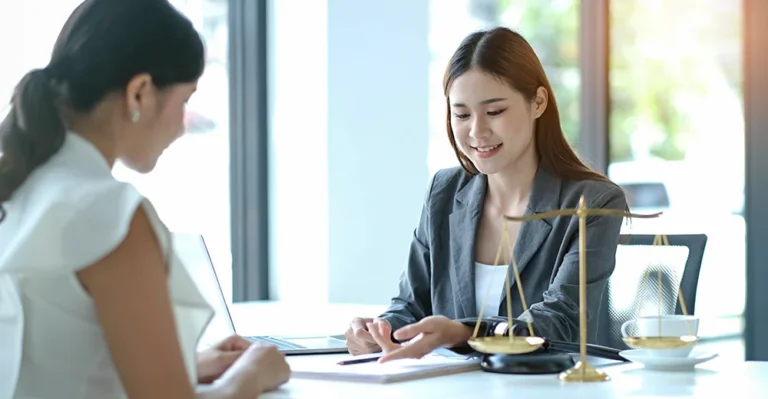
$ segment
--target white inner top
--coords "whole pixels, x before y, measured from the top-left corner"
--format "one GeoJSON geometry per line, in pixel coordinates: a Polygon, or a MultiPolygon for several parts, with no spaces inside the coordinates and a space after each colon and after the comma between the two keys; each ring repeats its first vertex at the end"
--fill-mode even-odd
{"type": "Polygon", "coordinates": [[[483,313],[483,317],[494,316],[499,316],[499,307],[503,298],[505,280],[505,276],[508,266],[504,265],[497,266],[484,264],[479,262],[475,262],[475,283],[476,311],[479,316],[483,302],[487,299],[483,313]]]}

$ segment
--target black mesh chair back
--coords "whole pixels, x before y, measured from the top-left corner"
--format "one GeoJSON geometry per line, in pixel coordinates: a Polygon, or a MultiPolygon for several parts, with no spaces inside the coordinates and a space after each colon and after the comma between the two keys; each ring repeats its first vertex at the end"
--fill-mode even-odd
{"type": "Polygon", "coordinates": [[[694,314],[696,293],[702,260],[708,236],[701,234],[690,235],[667,235],[669,245],[653,246],[654,235],[622,235],[617,250],[615,270],[609,281],[598,311],[597,330],[593,337],[596,344],[618,349],[628,349],[622,338],[621,327],[626,321],[642,316],[661,314],[684,314],[678,296],[678,288],[682,293],[688,314],[694,314]]]}

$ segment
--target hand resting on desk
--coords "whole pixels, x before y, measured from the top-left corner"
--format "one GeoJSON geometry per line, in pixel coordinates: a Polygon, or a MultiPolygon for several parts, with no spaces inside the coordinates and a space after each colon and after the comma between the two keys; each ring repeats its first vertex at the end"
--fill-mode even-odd
{"type": "Polygon", "coordinates": [[[391,326],[384,320],[367,323],[367,330],[384,353],[378,362],[383,363],[391,360],[409,358],[420,358],[441,347],[451,348],[464,343],[472,336],[472,330],[464,324],[454,321],[444,316],[429,316],[416,323],[398,329],[394,334],[395,339],[405,343],[399,344],[392,341],[391,326]]]}
{"type": "Polygon", "coordinates": [[[237,335],[232,335],[207,349],[198,352],[197,357],[197,369],[198,383],[204,384],[208,384],[219,378],[243,353],[251,344],[251,342],[237,335]]]}
{"type": "Polygon", "coordinates": [[[219,398],[221,393],[227,392],[226,397],[241,398],[250,398],[275,389],[287,382],[290,377],[291,371],[284,357],[275,346],[253,343],[237,335],[232,335],[215,345],[198,353],[197,360],[198,383],[203,385],[198,388],[198,399],[219,398]]]}

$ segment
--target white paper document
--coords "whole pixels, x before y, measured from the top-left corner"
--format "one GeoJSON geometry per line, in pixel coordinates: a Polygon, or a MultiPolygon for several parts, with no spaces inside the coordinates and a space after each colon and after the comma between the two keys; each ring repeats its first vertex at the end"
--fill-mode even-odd
{"type": "Polygon", "coordinates": [[[376,361],[356,364],[338,365],[337,362],[341,360],[348,360],[357,358],[349,355],[291,356],[287,358],[291,368],[291,378],[325,379],[332,380],[383,383],[395,382],[480,370],[480,358],[468,359],[464,357],[447,357],[434,354],[430,354],[420,359],[406,359],[396,360],[381,364],[376,361]]]}

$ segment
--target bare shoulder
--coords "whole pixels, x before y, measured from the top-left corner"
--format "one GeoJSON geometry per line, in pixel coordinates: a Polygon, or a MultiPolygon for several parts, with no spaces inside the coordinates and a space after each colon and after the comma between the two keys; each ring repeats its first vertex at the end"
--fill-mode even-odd
{"type": "Polygon", "coordinates": [[[131,220],[128,233],[115,249],[101,259],[78,272],[78,277],[92,298],[107,345],[128,397],[164,397],[193,398],[194,393],[185,364],[178,336],[170,297],[164,256],[146,208],[139,205],[131,220]]]}

